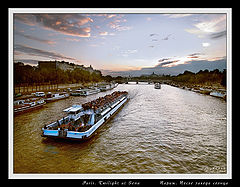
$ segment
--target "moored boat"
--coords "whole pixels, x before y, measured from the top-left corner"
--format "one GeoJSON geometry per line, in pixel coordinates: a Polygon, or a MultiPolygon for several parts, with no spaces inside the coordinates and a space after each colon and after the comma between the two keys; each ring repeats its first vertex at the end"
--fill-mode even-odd
{"type": "Polygon", "coordinates": [[[47,103],[50,102],[56,101],[62,99],[68,98],[69,96],[69,94],[65,92],[61,93],[56,93],[54,94],[50,92],[49,91],[46,95],[46,99],[45,100],[47,103]]]}
{"type": "Polygon", "coordinates": [[[226,92],[225,92],[214,91],[210,93],[210,95],[216,97],[224,99],[226,99],[226,92]]]}
{"type": "Polygon", "coordinates": [[[159,83],[155,83],[154,88],[156,89],[160,89],[161,88],[161,84],[159,83]]]}
{"type": "Polygon", "coordinates": [[[45,104],[47,103],[43,100],[45,99],[41,99],[31,98],[33,99],[21,100],[14,101],[14,113],[15,115],[18,114],[26,112],[37,109],[41,107],[45,104]]]}
{"type": "Polygon", "coordinates": [[[90,102],[80,105],[74,105],[62,111],[67,112],[67,116],[66,116],[61,119],[44,126],[42,129],[42,136],[45,137],[61,138],[75,140],[82,140],[90,138],[98,128],[108,121],[128,100],[128,93],[124,91],[123,92],[117,91],[103,97],[99,97],[99,98],[90,102]]]}
{"type": "Polygon", "coordinates": [[[110,90],[118,86],[118,83],[112,83],[108,84],[105,84],[100,86],[100,89],[102,92],[110,90]]]}
{"type": "Polygon", "coordinates": [[[100,92],[100,89],[96,88],[92,89],[80,89],[76,90],[70,94],[73,96],[86,96],[98,93],[100,92]]]}

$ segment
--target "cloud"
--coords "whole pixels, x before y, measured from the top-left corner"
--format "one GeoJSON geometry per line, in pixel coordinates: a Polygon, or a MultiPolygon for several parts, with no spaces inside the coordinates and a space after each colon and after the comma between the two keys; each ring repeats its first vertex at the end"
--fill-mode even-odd
{"type": "Polygon", "coordinates": [[[75,38],[65,38],[66,41],[77,42],[81,41],[81,39],[75,38]]]}
{"type": "Polygon", "coordinates": [[[29,25],[36,25],[36,24],[40,25],[46,29],[54,30],[55,31],[68,35],[82,37],[90,37],[90,33],[91,29],[89,26],[84,27],[82,26],[86,24],[94,21],[90,18],[79,14],[16,14],[15,19],[29,25]]]}
{"type": "Polygon", "coordinates": [[[172,60],[174,61],[170,61],[164,62],[158,65],[160,67],[166,67],[170,65],[172,65],[180,61],[181,60],[172,60]]]}
{"type": "Polygon", "coordinates": [[[114,14],[107,14],[106,17],[109,18],[116,17],[118,15],[114,14]]]}
{"type": "Polygon", "coordinates": [[[227,31],[225,30],[223,31],[214,33],[210,35],[210,38],[213,39],[219,39],[225,37],[226,37],[227,31]]]}
{"type": "Polygon", "coordinates": [[[129,49],[127,50],[123,50],[119,53],[121,53],[121,56],[126,57],[127,57],[131,54],[137,53],[139,51],[136,49],[129,49]]]}
{"type": "Polygon", "coordinates": [[[181,59],[182,58],[177,58],[174,57],[170,58],[163,58],[158,60],[158,62],[161,62],[155,66],[155,68],[168,67],[177,66],[177,65],[185,63],[186,62],[181,59]]]}
{"type": "Polygon", "coordinates": [[[158,67],[162,68],[160,67],[171,67],[178,66],[184,64],[188,64],[189,62],[194,60],[197,59],[199,60],[200,56],[201,58],[202,53],[196,52],[197,53],[192,53],[188,55],[180,57],[176,57],[176,56],[174,57],[162,58],[157,61],[160,63],[155,66],[156,68],[158,67]]]}
{"type": "Polygon", "coordinates": [[[193,14],[186,14],[180,13],[178,14],[164,14],[164,16],[166,16],[170,18],[179,18],[191,16],[193,14]]]}
{"type": "Polygon", "coordinates": [[[161,58],[163,59],[159,59],[158,62],[163,62],[170,59],[171,58],[161,58]]]}
{"type": "Polygon", "coordinates": [[[15,51],[16,52],[18,53],[18,56],[23,53],[31,56],[44,57],[50,59],[61,60],[65,59],[63,60],[68,60],[80,62],[80,61],[74,58],[65,56],[61,54],[55,52],[47,51],[31,47],[25,45],[17,44],[15,45],[14,46],[14,54],[16,55],[15,51]]]}
{"type": "Polygon", "coordinates": [[[193,28],[189,28],[184,30],[192,34],[196,34],[198,37],[203,38],[207,36],[210,36],[211,39],[215,39],[219,37],[225,36],[226,24],[226,15],[224,14],[208,14],[204,15],[204,14],[198,19],[197,23],[193,24],[193,28]]]}
{"type": "Polygon", "coordinates": [[[148,36],[152,37],[153,36],[157,36],[159,34],[155,33],[152,33],[148,36]]]}
{"type": "Polygon", "coordinates": [[[152,18],[151,17],[147,17],[146,20],[148,21],[152,21],[152,18]]]}
{"type": "Polygon", "coordinates": [[[16,34],[24,37],[28,39],[34,40],[42,43],[48,44],[52,45],[57,43],[56,42],[51,40],[45,40],[34,36],[23,34],[25,33],[20,32],[16,32],[16,34]]]}
{"type": "Polygon", "coordinates": [[[187,56],[191,56],[202,55],[202,53],[192,53],[187,56]]]}
{"type": "Polygon", "coordinates": [[[190,53],[187,57],[187,58],[196,59],[194,58],[199,58],[201,54],[202,56],[202,53],[193,53],[191,55],[190,53]]]}
{"type": "Polygon", "coordinates": [[[169,40],[169,39],[172,34],[169,34],[169,35],[161,39],[164,40],[169,40]]]}
{"type": "Polygon", "coordinates": [[[14,14],[14,19],[22,22],[26,24],[31,26],[35,26],[36,24],[36,19],[35,15],[31,14],[14,14]]]}
{"type": "Polygon", "coordinates": [[[108,32],[104,31],[106,32],[99,32],[99,35],[105,36],[108,35],[108,32]]]}
{"type": "Polygon", "coordinates": [[[190,60],[185,57],[171,57],[169,58],[163,58],[158,60],[158,62],[160,62],[159,64],[154,67],[170,67],[175,66],[186,63],[186,62],[190,60]]]}
{"type": "Polygon", "coordinates": [[[121,23],[127,22],[127,20],[122,18],[125,16],[121,14],[119,15],[117,15],[114,19],[114,20],[107,24],[111,27],[110,28],[114,29],[118,31],[124,31],[132,29],[132,27],[130,26],[126,26],[121,23]]]}
{"type": "MultiPolygon", "coordinates": [[[[158,65],[154,67],[143,68],[139,70],[129,71],[107,72],[107,74],[110,74],[114,76],[130,76],[128,75],[135,76],[140,76],[144,74],[152,74],[153,72],[157,74],[165,74],[177,75],[184,72],[186,70],[196,73],[201,70],[205,70],[206,69],[211,70],[218,69],[221,71],[224,69],[226,69],[226,63],[227,65],[226,58],[227,57],[223,57],[223,58],[212,61],[208,60],[194,60],[187,62],[189,63],[178,65],[179,66],[164,66],[158,65]]],[[[167,62],[170,64],[171,62],[172,61],[167,62]]],[[[168,63],[164,64],[166,65],[168,63]]]]}

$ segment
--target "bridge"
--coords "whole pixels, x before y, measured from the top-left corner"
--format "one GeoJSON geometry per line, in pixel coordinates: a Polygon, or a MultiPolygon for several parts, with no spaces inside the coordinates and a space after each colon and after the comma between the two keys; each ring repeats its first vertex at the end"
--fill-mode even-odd
{"type": "Polygon", "coordinates": [[[167,83],[172,81],[168,80],[164,80],[154,79],[134,79],[128,78],[123,80],[122,80],[118,83],[123,83],[128,84],[130,82],[136,82],[134,83],[138,84],[142,82],[150,84],[160,83],[161,84],[167,83]]]}

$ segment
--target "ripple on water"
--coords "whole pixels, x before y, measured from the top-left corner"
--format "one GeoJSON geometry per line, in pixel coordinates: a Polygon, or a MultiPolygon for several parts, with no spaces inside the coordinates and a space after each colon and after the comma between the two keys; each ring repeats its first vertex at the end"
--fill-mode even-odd
{"type": "Polygon", "coordinates": [[[41,109],[33,112],[20,115],[14,118],[14,172],[17,173],[165,173],[223,173],[227,170],[211,169],[215,166],[222,166],[226,168],[226,141],[227,137],[226,102],[216,98],[195,93],[166,85],[162,85],[162,89],[158,90],[153,88],[153,85],[136,85],[132,84],[126,85],[123,84],[111,91],[101,93],[87,97],[71,97],[67,99],[48,104],[41,109]],[[112,92],[116,90],[126,90],[129,92],[130,100],[115,117],[97,131],[92,139],[86,142],[81,143],[77,142],[70,142],[41,138],[41,127],[45,124],[55,121],[63,116],[62,110],[76,103],[80,104],[112,92]]]}

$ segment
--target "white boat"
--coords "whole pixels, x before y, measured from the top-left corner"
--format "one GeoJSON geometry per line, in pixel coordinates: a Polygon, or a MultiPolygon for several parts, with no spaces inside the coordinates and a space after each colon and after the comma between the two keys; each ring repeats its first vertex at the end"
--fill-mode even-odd
{"type": "Polygon", "coordinates": [[[155,83],[154,88],[157,89],[161,89],[161,84],[159,83],[155,83]]]}
{"type": "Polygon", "coordinates": [[[210,93],[210,95],[216,97],[225,99],[226,97],[226,92],[220,92],[214,91],[210,93]]]}
{"type": "Polygon", "coordinates": [[[76,90],[70,94],[73,96],[86,96],[98,93],[100,92],[100,89],[96,88],[92,89],[80,89],[76,90]]]}
{"type": "Polygon", "coordinates": [[[30,111],[37,109],[41,107],[45,104],[47,103],[43,100],[45,99],[30,98],[32,99],[22,100],[20,100],[14,101],[14,113],[15,115],[18,114],[30,111]]]}
{"type": "Polygon", "coordinates": [[[127,92],[123,91],[123,92],[118,91],[104,97],[99,98],[90,102],[80,105],[74,105],[64,110],[68,115],[54,122],[44,126],[42,129],[42,136],[44,137],[61,138],[75,140],[80,140],[89,139],[93,135],[96,130],[110,119],[128,100],[127,92]]]}
{"type": "Polygon", "coordinates": [[[68,98],[69,96],[69,94],[65,92],[61,93],[56,93],[54,94],[50,92],[49,91],[46,95],[46,99],[45,100],[47,103],[50,102],[56,101],[62,99],[68,98]]]}
{"type": "Polygon", "coordinates": [[[100,89],[102,92],[110,90],[118,86],[118,83],[109,83],[111,84],[107,84],[100,86],[100,89]]]}
{"type": "Polygon", "coordinates": [[[45,93],[43,92],[37,92],[36,91],[35,96],[40,97],[44,97],[45,95],[45,93]]]}

